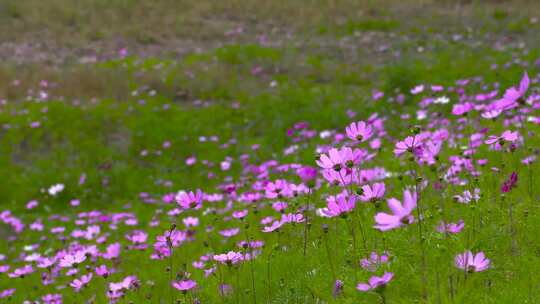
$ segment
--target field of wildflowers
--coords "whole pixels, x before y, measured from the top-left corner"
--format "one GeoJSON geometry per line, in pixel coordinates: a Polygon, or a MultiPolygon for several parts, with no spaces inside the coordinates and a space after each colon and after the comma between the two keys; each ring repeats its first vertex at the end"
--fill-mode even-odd
{"type": "MultiPolygon", "coordinates": [[[[540,112],[540,17],[538,4],[518,1],[523,9],[513,10],[508,3],[448,3],[444,1],[412,1],[381,8],[369,1],[347,4],[359,14],[347,12],[345,2],[323,8],[339,21],[327,20],[311,5],[284,29],[256,14],[257,1],[226,1],[222,4],[192,4],[188,14],[228,13],[224,28],[206,25],[197,42],[186,29],[177,34],[179,41],[190,41],[190,48],[166,55],[172,44],[131,41],[130,30],[120,26],[100,38],[85,36],[82,25],[69,34],[50,24],[51,31],[63,46],[68,36],[91,40],[103,50],[71,60],[83,46],[61,48],[35,57],[15,56],[33,49],[21,41],[1,45],[0,88],[0,303],[539,303],[540,295],[539,197],[540,112]],[[122,35],[128,40],[110,44],[109,36],[122,35]],[[239,16],[250,11],[255,21],[239,16]],[[433,15],[448,19],[434,22],[433,15]]],[[[46,18],[36,15],[35,5],[8,2],[5,18],[14,18],[13,29],[27,29],[20,37],[30,37],[46,18]]],[[[43,13],[64,7],[65,16],[77,16],[73,22],[101,23],[101,1],[94,0],[89,17],[68,4],[55,0],[43,13]]],[[[293,4],[281,3],[264,7],[278,20],[298,8],[293,4]]],[[[139,1],[111,5],[109,13],[130,20],[114,8],[143,14],[139,1]]],[[[169,0],[155,6],[165,25],[169,0]]],[[[173,24],[187,26],[193,21],[187,17],[173,24]]]]}

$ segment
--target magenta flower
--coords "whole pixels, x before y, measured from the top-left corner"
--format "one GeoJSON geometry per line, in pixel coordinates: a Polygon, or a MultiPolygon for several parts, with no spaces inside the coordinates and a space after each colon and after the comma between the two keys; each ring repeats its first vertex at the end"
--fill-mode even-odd
{"type": "Polygon", "coordinates": [[[343,281],[342,281],[338,279],[338,280],[335,281],[334,284],[332,292],[333,297],[335,298],[341,295],[342,294],[344,285],[343,281]]]}
{"type": "Polygon", "coordinates": [[[82,276],[78,279],[73,280],[70,284],[70,285],[76,292],[80,291],[80,289],[87,285],[91,280],[93,276],[92,272],[82,276]]]}
{"type": "Polygon", "coordinates": [[[457,115],[463,115],[473,110],[474,106],[472,103],[468,102],[464,103],[458,104],[455,104],[452,109],[452,114],[457,115]]]}
{"type": "Polygon", "coordinates": [[[72,254],[68,254],[62,257],[59,262],[59,266],[64,268],[69,267],[76,266],[80,264],[86,260],[86,254],[84,251],[80,250],[72,254]]]}
{"type": "Polygon", "coordinates": [[[457,234],[458,233],[464,228],[464,220],[460,220],[456,223],[446,223],[442,221],[440,223],[438,227],[437,226],[437,231],[443,233],[457,234]]]}
{"type": "Polygon", "coordinates": [[[506,91],[503,98],[504,99],[506,100],[517,101],[524,96],[528,89],[530,84],[530,80],[527,73],[525,72],[521,80],[518,88],[514,87],[511,88],[506,91]]]}
{"type": "Polygon", "coordinates": [[[109,291],[114,292],[119,292],[130,289],[135,288],[140,285],[140,283],[137,277],[132,275],[125,277],[122,281],[118,282],[113,282],[109,283],[109,291]]]}
{"type": "Polygon", "coordinates": [[[380,200],[381,200],[385,193],[385,184],[382,182],[378,183],[374,183],[373,185],[366,185],[362,186],[362,190],[363,192],[361,196],[360,194],[360,199],[365,202],[376,202],[380,200]]]}
{"type": "Polygon", "coordinates": [[[370,290],[374,290],[385,287],[392,279],[393,277],[393,273],[387,272],[386,271],[382,277],[374,276],[372,276],[368,281],[368,283],[359,283],[356,288],[360,291],[366,292],[370,290]]]}
{"type": "Polygon", "coordinates": [[[505,141],[510,142],[514,142],[519,138],[519,134],[517,131],[513,132],[509,130],[505,130],[500,136],[489,136],[485,143],[489,145],[499,142],[505,141]]]}
{"type": "Polygon", "coordinates": [[[508,180],[505,181],[501,187],[501,191],[502,193],[506,193],[513,189],[516,185],[518,181],[518,176],[516,172],[512,172],[512,173],[508,179],[508,180]]]}
{"type": "Polygon", "coordinates": [[[390,259],[388,255],[389,254],[384,253],[380,255],[376,252],[372,252],[368,258],[364,258],[360,260],[360,265],[362,268],[372,272],[376,271],[379,266],[383,264],[388,263],[390,259]]]}
{"type": "Polygon", "coordinates": [[[7,289],[0,292],[0,298],[8,298],[10,297],[15,293],[16,289],[14,288],[9,288],[11,289],[7,289]]]}
{"type": "Polygon", "coordinates": [[[333,148],[328,151],[328,155],[323,153],[320,157],[316,162],[321,168],[328,169],[332,169],[338,171],[345,167],[349,168],[368,158],[369,156],[365,150],[359,149],[353,149],[349,147],[342,147],[340,150],[333,148]]]}
{"type": "Polygon", "coordinates": [[[107,269],[106,265],[101,265],[97,267],[96,266],[95,271],[96,275],[101,276],[106,278],[107,277],[111,274],[111,271],[108,269],[107,269]]]}
{"type": "Polygon", "coordinates": [[[172,286],[176,289],[180,291],[185,292],[194,288],[198,285],[197,284],[195,281],[191,280],[181,280],[183,281],[178,281],[172,282],[172,286]]]}
{"type": "Polygon", "coordinates": [[[467,271],[468,272],[480,272],[488,269],[490,264],[490,260],[486,258],[484,253],[480,252],[475,255],[470,251],[466,251],[466,252],[462,254],[458,254],[455,258],[455,263],[456,267],[467,271]]]}
{"type": "Polygon", "coordinates": [[[374,228],[385,231],[397,228],[403,225],[410,224],[414,222],[414,218],[411,214],[413,209],[416,207],[417,197],[416,192],[412,192],[408,190],[405,190],[403,195],[404,199],[404,204],[402,205],[400,201],[394,198],[387,199],[388,206],[394,214],[391,214],[380,212],[375,215],[375,220],[376,224],[374,228]]]}
{"type": "Polygon", "coordinates": [[[349,125],[346,129],[346,133],[349,138],[356,141],[363,142],[367,140],[373,135],[373,131],[371,126],[367,124],[363,121],[361,121],[354,123],[354,122],[349,125]]]}
{"type": "Polygon", "coordinates": [[[202,191],[198,189],[195,193],[191,191],[189,192],[181,191],[176,195],[175,199],[179,206],[183,208],[184,209],[200,209],[202,206],[203,195],[202,191]]]}
{"type": "Polygon", "coordinates": [[[240,230],[239,228],[230,228],[232,229],[227,229],[219,231],[219,234],[227,238],[233,237],[234,236],[238,234],[240,230]]]}
{"type": "Polygon", "coordinates": [[[406,152],[414,153],[418,153],[421,148],[421,143],[419,139],[415,136],[408,136],[402,141],[400,141],[395,145],[394,152],[395,155],[398,156],[406,152]]]}
{"type": "Polygon", "coordinates": [[[235,210],[232,214],[232,216],[237,219],[242,219],[246,217],[248,213],[248,211],[247,209],[243,209],[245,210],[236,211],[235,210]]]}
{"type": "Polygon", "coordinates": [[[227,252],[229,253],[224,254],[214,255],[213,258],[214,260],[223,264],[231,265],[232,264],[236,264],[242,261],[244,258],[242,254],[232,251],[227,252]]]}
{"type": "Polygon", "coordinates": [[[355,208],[356,202],[356,197],[353,195],[349,195],[346,191],[335,196],[329,196],[327,199],[327,207],[325,208],[318,209],[318,214],[323,217],[335,217],[350,212],[355,208]]]}
{"type": "Polygon", "coordinates": [[[304,166],[296,170],[296,173],[304,183],[308,183],[314,180],[317,176],[317,169],[314,168],[309,166],[304,166]]]}
{"type": "Polygon", "coordinates": [[[9,273],[8,272],[8,277],[13,278],[23,277],[29,274],[34,272],[34,271],[31,265],[25,265],[25,266],[18,268],[14,269],[13,272],[9,273]]]}
{"type": "Polygon", "coordinates": [[[60,294],[48,294],[44,296],[43,295],[42,299],[45,304],[62,304],[62,295],[60,294]]]}

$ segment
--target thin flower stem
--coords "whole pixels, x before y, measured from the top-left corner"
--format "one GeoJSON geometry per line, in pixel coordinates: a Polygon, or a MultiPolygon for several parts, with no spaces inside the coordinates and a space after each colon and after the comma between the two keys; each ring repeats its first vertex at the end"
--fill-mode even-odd
{"type": "Polygon", "coordinates": [[[251,245],[250,240],[248,229],[250,227],[246,227],[245,231],[246,241],[248,245],[250,257],[249,261],[250,267],[251,279],[252,283],[253,303],[256,304],[256,296],[255,277],[253,263],[254,256],[253,255],[253,250],[251,245]]]}
{"type": "Polygon", "coordinates": [[[423,218],[421,200],[420,190],[418,180],[417,165],[415,161],[414,175],[415,191],[417,198],[417,206],[416,211],[418,219],[418,234],[419,242],[421,257],[421,275],[422,295],[423,301],[426,302],[428,297],[427,292],[427,287],[426,264],[426,258],[424,242],[423,229],[423,218]]]}
{"type": "Polygon", "coordinates": [[[353,249],[353,258],[354,260],[352,264],[353,264],[354,274],[354,280],[357,281],[357,270],[356,263],[358,263],[357,249],[356,244],[356,236],[354,226],[355,225],[351,224],[345,219],[349,228],[351,232],[353,249]]]}
{"type": "Polygon", "coordinates": [[[308,230],[309,214],[310,203],[311,193],[311,187],[310,189],[309,187],[307,200],[304,212],[304,222],[305,220],[304,228],[304,236],[303,249],[303,253],[304,257],[306,256],[307,252],[308,234],[309,232],[308,230]]]}
{"type": "Polygon", "coordinates": [[[336,275],[334,266],[330,249],[328,244],[328,240],[326,234],[324,234],[323,239],[324,239],[325,247],[328,259],[328,260],[331,270],[333,281],[334,283],[336,280],[336,275]]]}

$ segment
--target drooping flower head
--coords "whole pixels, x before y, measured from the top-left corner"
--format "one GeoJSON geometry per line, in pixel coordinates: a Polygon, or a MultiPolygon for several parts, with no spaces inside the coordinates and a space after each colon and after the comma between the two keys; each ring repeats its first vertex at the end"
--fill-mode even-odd
{"type": "Polygon", "coordinates": [[[512,172],[512,173],[508,179],[503,183],[501,187],[501,191],[502,193],[506,193],[513,189],[516,185],[518,181],[518,176],[516,172],[512,172]]]}

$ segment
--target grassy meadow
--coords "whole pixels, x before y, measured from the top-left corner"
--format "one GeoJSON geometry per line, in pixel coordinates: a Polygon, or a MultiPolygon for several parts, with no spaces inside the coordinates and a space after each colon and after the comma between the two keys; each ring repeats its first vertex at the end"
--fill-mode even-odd
{"type": "Polygon", "coordinates": [[[0,0],[0,303],[526,303],[540,302],[540,245],[535,237],[540,228],[538,163],[540,118],[540,4],[535,1],[348,1],[257,1],[23,0],[0,0]],[[383,185],[384,191],[370,197],[372,190],[383,185]]]}

